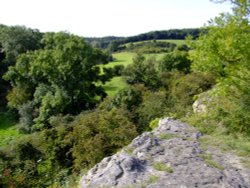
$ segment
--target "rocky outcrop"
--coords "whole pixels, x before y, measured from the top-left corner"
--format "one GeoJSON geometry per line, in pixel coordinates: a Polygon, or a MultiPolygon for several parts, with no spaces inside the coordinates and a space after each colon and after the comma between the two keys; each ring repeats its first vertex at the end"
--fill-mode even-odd
{"type": "Polygon", "coordinates": [[[193,108],[194,113],[203,114],[201,113],[206,113],[207,109],[207,106],[199,100],[196,100],[193,104],[192,106],[193,108]]]}
{"type": "Polygon", "coordinates": [[[213,100],[210,93],[208,92],[210,91],[206,92],[205,92],[198,95],[196,100],[195,101],[192,106],[193,108],[194,113],[201,114],[207,113],[209,104],[211,105],[211,104],[213,100]]]}
{"type": "Polygon", "coordinates": [[[82,177],[80,184],[80,188],[111,187],[127,188],[132,187],[163,188],[167,187],[174,188],[184,188],[197,187],[218,188],[237,187],[245,188],[250,187],[250,170],[243,167],[239,162],[238,157],[231,154],[223,154],[216,150],[210,149],[205,151],[200,147],[199,138],[203,135],[188,124],[169,118],[159,120],[159,125],[154,131],[144,133],[133,140],[131,144],[124,148],[115,155],[105,158],[90,170],[86,175],[82,177]]]}

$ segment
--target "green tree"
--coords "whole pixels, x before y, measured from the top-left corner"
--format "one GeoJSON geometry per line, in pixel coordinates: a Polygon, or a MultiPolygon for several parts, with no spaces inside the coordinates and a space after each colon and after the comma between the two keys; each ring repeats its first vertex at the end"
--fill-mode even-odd
{"type": "Polygon", "coordinates": [[[10,26],[0,25],[0,43],[2,46],[3,50],[6,54],[6,60],[8,63],[13,65],[15,62],[16,58],[19,54],[24,53],[28,51],[33,51],[41,48],[42,46],[41,41],[43,34],[38,31],[38,30],[27,28],[23,26],[10,26]]]}
{"type": "Polygon", "coordinates": [[[107,63],[107,58],[100,50],[94,49],[85,43],[83,39],[77,36],[61,32],[62,33],[46,33],[42,41],[45,49],[38,50],[33,52],[28,52],[19,56],[16,65],[10,67],[4,78],[9,81],[10,81],[13,88],[8,97],[10,107],[19,108],[32,100],[33,108],[33,120],[38,128],[42,128],[44,125],[48,125],[48,118],[59,113],[64,113],[77,114],[81,111],[94,107],[97,102],[98,97],[102,98],[106,96],[106,94],[101,86],[96,86],[96,82],[100,81],[104,82],[110,78],[105,75],[100,75],[99,64],[107,63]]]}
{"type": "Polygon", "coordinates": [[[119,44],[116,40],[112,41],[111,41],[108,46],[109,47],[107,47],[109,52],[112,53],[118,50],[119,44]]]}
{"type": "Polygon", "coordinates": [[[140,87],[127,87],[129,88],[124,88],[124,89],[119,91],[114,98],[111,103],[117,107],[125,107],[127,110],[132,111],[137,107],[139,106],[139,105],[142,101],[142,90],[141,92],[138,88],[140,87]]]}
{"type": "Polygon", "coordinates": [[[143,96],[143,100],[139,107],[138,108],[138,132],[142,132],[147,131],[149,130],[149,126],[150,122],[156,118],[160,118],[165,115],[166,109],[167,111],[168,103],[167,96],[165,92],[161,91],[156,92],[146,91],[143,96]]]}
{"type": "Polygon", "coordinates": [[[10,26],[0,25],[0,106],[6,106],[6,96],[9,89],[10,91],[10,84],[6,81],[2,79],[2,77],[8,69],[9,65],[15,65],[16,59],[17,56],[28,51],[33,51],[41,48],[42,46],[41,42],[42,34],[37,30],[30,29],[22,26],[10,26]]]}
{"type": "Polygon", "coordinates": [[[190,57],[193,62],[192,66],[192,70],[195,71],[209,72],[215,75],[217,79],[217,83],[211,91],[208,91],[208,95],[210,99],[210,111],[208,110],[209,115],[215,120],[226,127],[229,132],[234,134],[239,132],[250,133],[250,113],[249,97],[250,91],[249,87],[250,81],[250,50],[249,46],[250,42],[250,31],[249,18],[248,20],[250,3],[248,0],[236,0],[231,2],[234,4],[233,10],[233,14],[223,14],[211,21],[207,33],[200,36],[198,40],[193,43],[193,49],[190,53],[190,57]]]}
{"type": "Polygon", "coordinates": [[[159,87],[159,77],[157,69],[157,63],[155,59],[154,58],[146,60],[144,56],[141,54],[137,54],[133,59],[133,64],[129,65],[125,68],[123,72],[123,76],[128,84],[143,84],[151,89],[154,89],[159,87]]]}
{"type": "Polygon", "coordinates": [[[188,58],[188,53],[184,51],[180,51],[176,50],[174,52],[168,53],[163,57],[159,64],[159,70],[162,72],[172,71],[176,70],[178,71],[182,71],[186,73],[188,73],[190,70],[191,62],[188,58]]]}
{"type": "Polygon", "coordinates": [[[206,33],[200,36],[198,41],[193,43],[195,50],[191,51],[190,54],[191,58],[194,62],[192,65],[192,69],[196,71],[209,71],[214,73],[219,77],[230,77],[233,70],[238,69],[242,67],[249,68],[250,50],[248,47],[249,43],[249,32],[250,34],[249,19],[246,18],[250,15],[249,9],[250,5],[249,0],[215,0],[215,2],[219,2],[230,1],[233,5],[233,14],[222,14],[210,22],[209,29],[208,33],[206,33]]]}
{"type": "Polygon", "coordinates": [[[228,2],[230,2],[233,6],[233,8],[234,14],[242,17],[242,16],[246,18],[249,17],[250,13],[250,4],[249,0],[211,0],[211,1],[219,3],[228,2]]]}
{"type": "Polygon", "coordinates": [[[130,122],[126,116],[124,116],[124,110],[120,109],[113,108],[112,110],[108,111],[103,110],[90,113],[86,114],[81,114],[77,117],[73,123],[74,128],[72,134],[72,138],[75,143],[72,149],[72,154],[74,158],[74,169],[78,171],[84,168],[90,167],[94,165],[106,156],[111,155],[119,149],[130,142],[137,134],[136,129],[134,124],[130,122]]]}
{"type": "Polygon", "coordinates": [[[194,96],[199,94],[212,88],[212,87],[215,83],[214,77],[210,75],[212,74],[206,74],[199,72],[192,72],[192,73],[182,76],[179,78],[174,79],[171,87],[171,94],[175,102],[177,107],[178,102],[182,108],[193,105],[194,100],[194,96]]]}
{"type": "Polygon", "coordinates": [[[7,70],[8,67],[6,63],[4,62],[5,58],[5,54],[2,48],[0,43],[0,106],[6,106],[6,101],[7,103],[6,98],[7,92],[9,88],[9,85],[11,85],[2,78],[2,77],[7,70]]]}

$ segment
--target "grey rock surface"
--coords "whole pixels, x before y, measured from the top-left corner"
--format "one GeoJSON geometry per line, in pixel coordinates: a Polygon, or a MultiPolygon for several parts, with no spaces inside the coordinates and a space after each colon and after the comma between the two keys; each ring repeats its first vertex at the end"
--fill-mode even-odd
{"type": "Polygon", "coordinates": [[[212,91],[208,92],[210,91],[199,94],[197,99],[196,100],[193,104],[192,106],[193,108],[194,113],[201,114],[207,113],[208,111],[212,110],[211,107],[213,108],[213,105],[211,104],[215,98],[212,98],[210,92],[212,91]]]}
{"type": "Polygon", "coordinates": [[[133,140],[131,144],[124,148],[115,155],[105,158],[95,166],[85,175],[81,178],[80,185],[81,188],[108,188],[112,187],[127,188],[139,188],[143,187],[150,188],[189,188],[193,187],[216,188],[230,188],[228,187],[246,188],[250,187],[250,170],[243,167],[240,163],[240,158],[232,154],[223,154],[219,151],[212,149],[203,151],[198,140],[203,135],[198,131],[188,125],[179,121],[169,118],[164,118],[159,121],[159,126],[151,132],[144,133],[133,140]]]}

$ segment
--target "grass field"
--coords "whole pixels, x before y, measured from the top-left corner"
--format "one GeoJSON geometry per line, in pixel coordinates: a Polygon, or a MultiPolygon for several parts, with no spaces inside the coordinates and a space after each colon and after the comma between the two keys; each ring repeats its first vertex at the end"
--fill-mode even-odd
{"type": "Polygon", "coordinates": [[[121,53],[116,53],[112,54],[112,55],[114,59],[114,61],[113,62],[109,62],[109,63],[104,66],[106,67],[114,67],[116,65],[120,65],[127,66],[127,65],[132,63],[133,61],[133,57],[137,54],[130,52],[119,52],[121,53]]]}
{"type": "Polygon", "coordinates": [[[5,112],[0,112],[0,147],[6,145],[11,141],[14,140],[22,135],[22,134],[19,133],[15,126],[16,122],[11,117],[11,115],[5,112]]]}
{"type": "MultiPolygon", "coordinates": [[[[107,63],[109,64],[104,65],[104,67],[114,67],[116,65],[122,65],[126,67],[128,65],[133,63],[133,58],[135,57],[136,53],[130,52],[121,52],[112,54],[113,55],[114,61],[112,62],[107,63]]],[[[146,58],[155,57],[157,61],[158,60],[161,59],[164,55],[166,53],[160,53],[156,54],[145,54],[145,56],[146,58]]]]}
{"type": "MultiPolygon", "coordinates": [[[[185,44],[185,40],[170,39],[158,39],[160,40],[156,40],[154,41],[160,42],[164,42],[175,43],[177,45],[181,45],[185,44]]],[[[139,44],[145,42],[151,42],[155,40],[144,40],[146,41],[133,42],[133,44],[139,44]]],[[[131,42],[129,43],[124,44],[124,46],[129,46],[131,42]]]]}
{"type": "Polygon", "coordinates": [[[163,42],[167,42],[174,43],[178,45],[182,45],[185,44],[185,40],[181,40],[169,39],[166,39],[162,40],[157,40],[155,41],[163,42]]]}
{"type": "Polygon", "coordinates": [[[123,89],[127,86],[126,82],[121,78],[123,77],[114,77],[113,79],[105,84],[104,87],[105,90],[109,97],[110,96],[114,96],[119,90],[123,89]]]}
{"type": "MultiPolygon", "coordinates": [[[[114,53],[113,56],[115,60],[105,65],[104,66],[104,67],[108,67],[110,68],[115,66],[116,65],[122,65],[126,67],[128,65],[133,63],[133,58],[136,54],[137,53],[127,52],[121,52],[119,53],[114,53]]],[[[121,78],[123,77],[115,77],[110,81],[105,83],[104,88],[105,90],[109,96],[113,96],[120,90],[126,87],[127,85],[123,79],[121,78]]],[[[158,60],[161,59],[164,55],[164,53],[161,53],[157,54],[146,54],[145,56],[146,58],[155,57],[157,61],[158,60]]]]}

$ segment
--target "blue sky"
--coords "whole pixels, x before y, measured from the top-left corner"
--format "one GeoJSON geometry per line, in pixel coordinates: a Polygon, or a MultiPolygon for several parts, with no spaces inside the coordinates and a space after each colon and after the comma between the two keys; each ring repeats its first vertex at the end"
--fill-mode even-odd
{"type": "Polygon", "coordinates": [[[222,4],[216,4],[208,0],[3,0],[1,3],[1,10],[0,23],[8,25],[24,25],[31,28],[36,28],[43,32],[52,31],[65,31],[87,37],[116,36],[129,36],[156,30],[163,30],[179,28],[189,28],[200,27],[207,23],[207,21],[223,12],[229,12],[231,5],[226,3],[222,4]]]}

